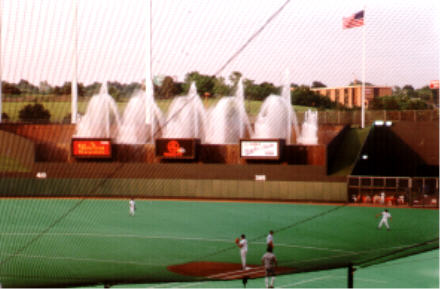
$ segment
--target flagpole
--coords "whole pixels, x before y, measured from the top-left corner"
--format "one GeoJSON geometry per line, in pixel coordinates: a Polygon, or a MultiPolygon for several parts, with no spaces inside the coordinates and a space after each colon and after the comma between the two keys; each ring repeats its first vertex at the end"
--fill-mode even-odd
{"type": "Polygon", "coordinates": [[[2,6],[2,1],[0,0],[0,124],[2,121],[2,91],[3,87],[2,84],[2,63],[1,59],[2,51],[2,11],[3,13],[2,6]]]}
{"type": "Polygon", "coordinates": [[[366,47],[365,26],[365,5],[364,7],[364,23],[362,26],[362,81],[361,102],[361,128],[365,128],[365,77],[366,71],[365,67],[366,53],[366,47]]]}

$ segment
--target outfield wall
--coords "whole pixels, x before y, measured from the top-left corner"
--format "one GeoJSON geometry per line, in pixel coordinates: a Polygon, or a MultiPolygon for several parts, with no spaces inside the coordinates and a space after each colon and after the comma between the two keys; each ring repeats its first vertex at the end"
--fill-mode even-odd
{"type": "Polygon", "coordinates": [[[299,201],[335,202],[347,202],[347,182],[306,182],[235,180],[205,180],[183,179],[55,179],[45,179],[1,178],[0,183],[0,197],[110,197],[127,198],[131,197],[138,198],[191,198],[224,199],[272,200],[299,201]]]}
{"type": "MultiPolygon", "coordinates": [[[[33,144],[29,146],[27,172],[9,170],[0,172],[0,197],[128,197],[233,199],[344,202],[347,198],[346,177],[327,176],[328,153],[325,145],[307,146],[294,145],[285,147],[283,160],[267,162],[242,160],[239,155],[239,145],[218,146],[212,145],[201,146],[199,159],[193,162],[179,161],[169,161],[163,162],[155,156],[152,145],[131,146],[115,145],[115,160],[94,161],[76,160],[70,157],[70,138],[74,127],[70,125],[9,125],[0,126],[4,131],[5,139],[12,137],[33,144]],[[256,181],[256,176],[263,177],[266,181],[256,181]]],[[[319,138],[323,143],[327,144],[343,130],[342,126],[327,127],[319,131],[319,138]]]]}

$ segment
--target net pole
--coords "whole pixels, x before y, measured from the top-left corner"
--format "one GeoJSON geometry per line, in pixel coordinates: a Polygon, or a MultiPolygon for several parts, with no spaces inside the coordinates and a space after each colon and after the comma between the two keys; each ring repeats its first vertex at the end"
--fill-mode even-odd
{"type": "Polygon", "coordinates": [[[350,264],[347,269],[348,275],[348,281],[347,288],[353,288],[354,270],[355,272],[355,270],[352,264],[350,264]]]}
{"type": "MultiPolygon", "coordinates": [[[[151,26],[152,17],[151,13],[152,9],[152,4],[151,0],[147,0],[146,13],[147,18],[146,25],[147,25],[146,30],[147,35],[146,40],[146,70],[145,81],[146,97],[148,97],[148,93],[152,91],[154,95],[154,88],[149,89],[148,86],[153,85],[152,80],[151,54],[152,50],[151,51],[152,34],[151,30],[152,24],[151,26]]],[[[145,121],[146,125],[151,123],[151,108],[146,105],[145,110],[145,117],[146,115],[145,121]]],[[[148,104],[148,99],[146,99],[145,103],[148,104]]]]}
{"type": "MultiPolygon", "coordinates": [[[[365,26],[365,22],[362,27],[362,80],[361,105],[361,128],[365,128],[365,80],[366,70],[365,66],[366,58],[366,53],[365,26]]],[[[364,5],[364,22],[365,20],[365,9],[366,7],[364,5]]]]}

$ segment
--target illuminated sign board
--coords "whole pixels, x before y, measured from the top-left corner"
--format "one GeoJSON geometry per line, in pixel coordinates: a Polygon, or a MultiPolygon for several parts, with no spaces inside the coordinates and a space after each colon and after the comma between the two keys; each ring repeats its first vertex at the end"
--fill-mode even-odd
{"type": "Polygon", "coordinates": [[[162,138],[164,139],[156,139],[155,148],[156,146],[156,156],[167,159],[196,159],[196,146],[200,139],[178,139],[180,138],[172,139],[168,139],[162,138]]]}
{"type": "Polygon", "coordinates": [[[250,159],[269,159],[276,160],[280,159],[281,149],[280,151],[281,140],[254,139],[252,140],[240,140],[240,154],[241,158],[250,159]]]}
{"type": "Polygon", "coordinates": [[[430,82],[430,86],[429,84],[430,89],[439,89],[439,80],[433,80],[430,82]]]}
{"type": "Polygon", "coordinates": [[[112,156],[111,142],[110,139],[95,139],[79,138],[77,139],[72,139],[71,148],[72,146],[72,156],[78,158],[111,158],[112,156]]]}

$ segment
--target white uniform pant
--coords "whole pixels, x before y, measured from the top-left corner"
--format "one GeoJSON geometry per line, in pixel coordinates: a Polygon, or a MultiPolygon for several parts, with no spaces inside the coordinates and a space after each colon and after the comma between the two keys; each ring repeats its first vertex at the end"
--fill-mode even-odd
{"type": "Polygon", "coordinates": [[[382,218],[378,226],[379,230],[382,226],[382,225],[386,225],[385,226],[388,230],[389,228],[388,220],[383,218],[383,220],[382,218]]]}
{"type": "Polygon", "coordinates": [[[240,250],[240,251],[242,266],[243,269],[246,269],[246,257],[247,251],[244,250],[240,250]]]}
{"type": "Polygon", "coordinates": [[[135,212],[135,209],[132,207],[130,207],[129,214],[133,216],[134,216],[135,212]]]}

